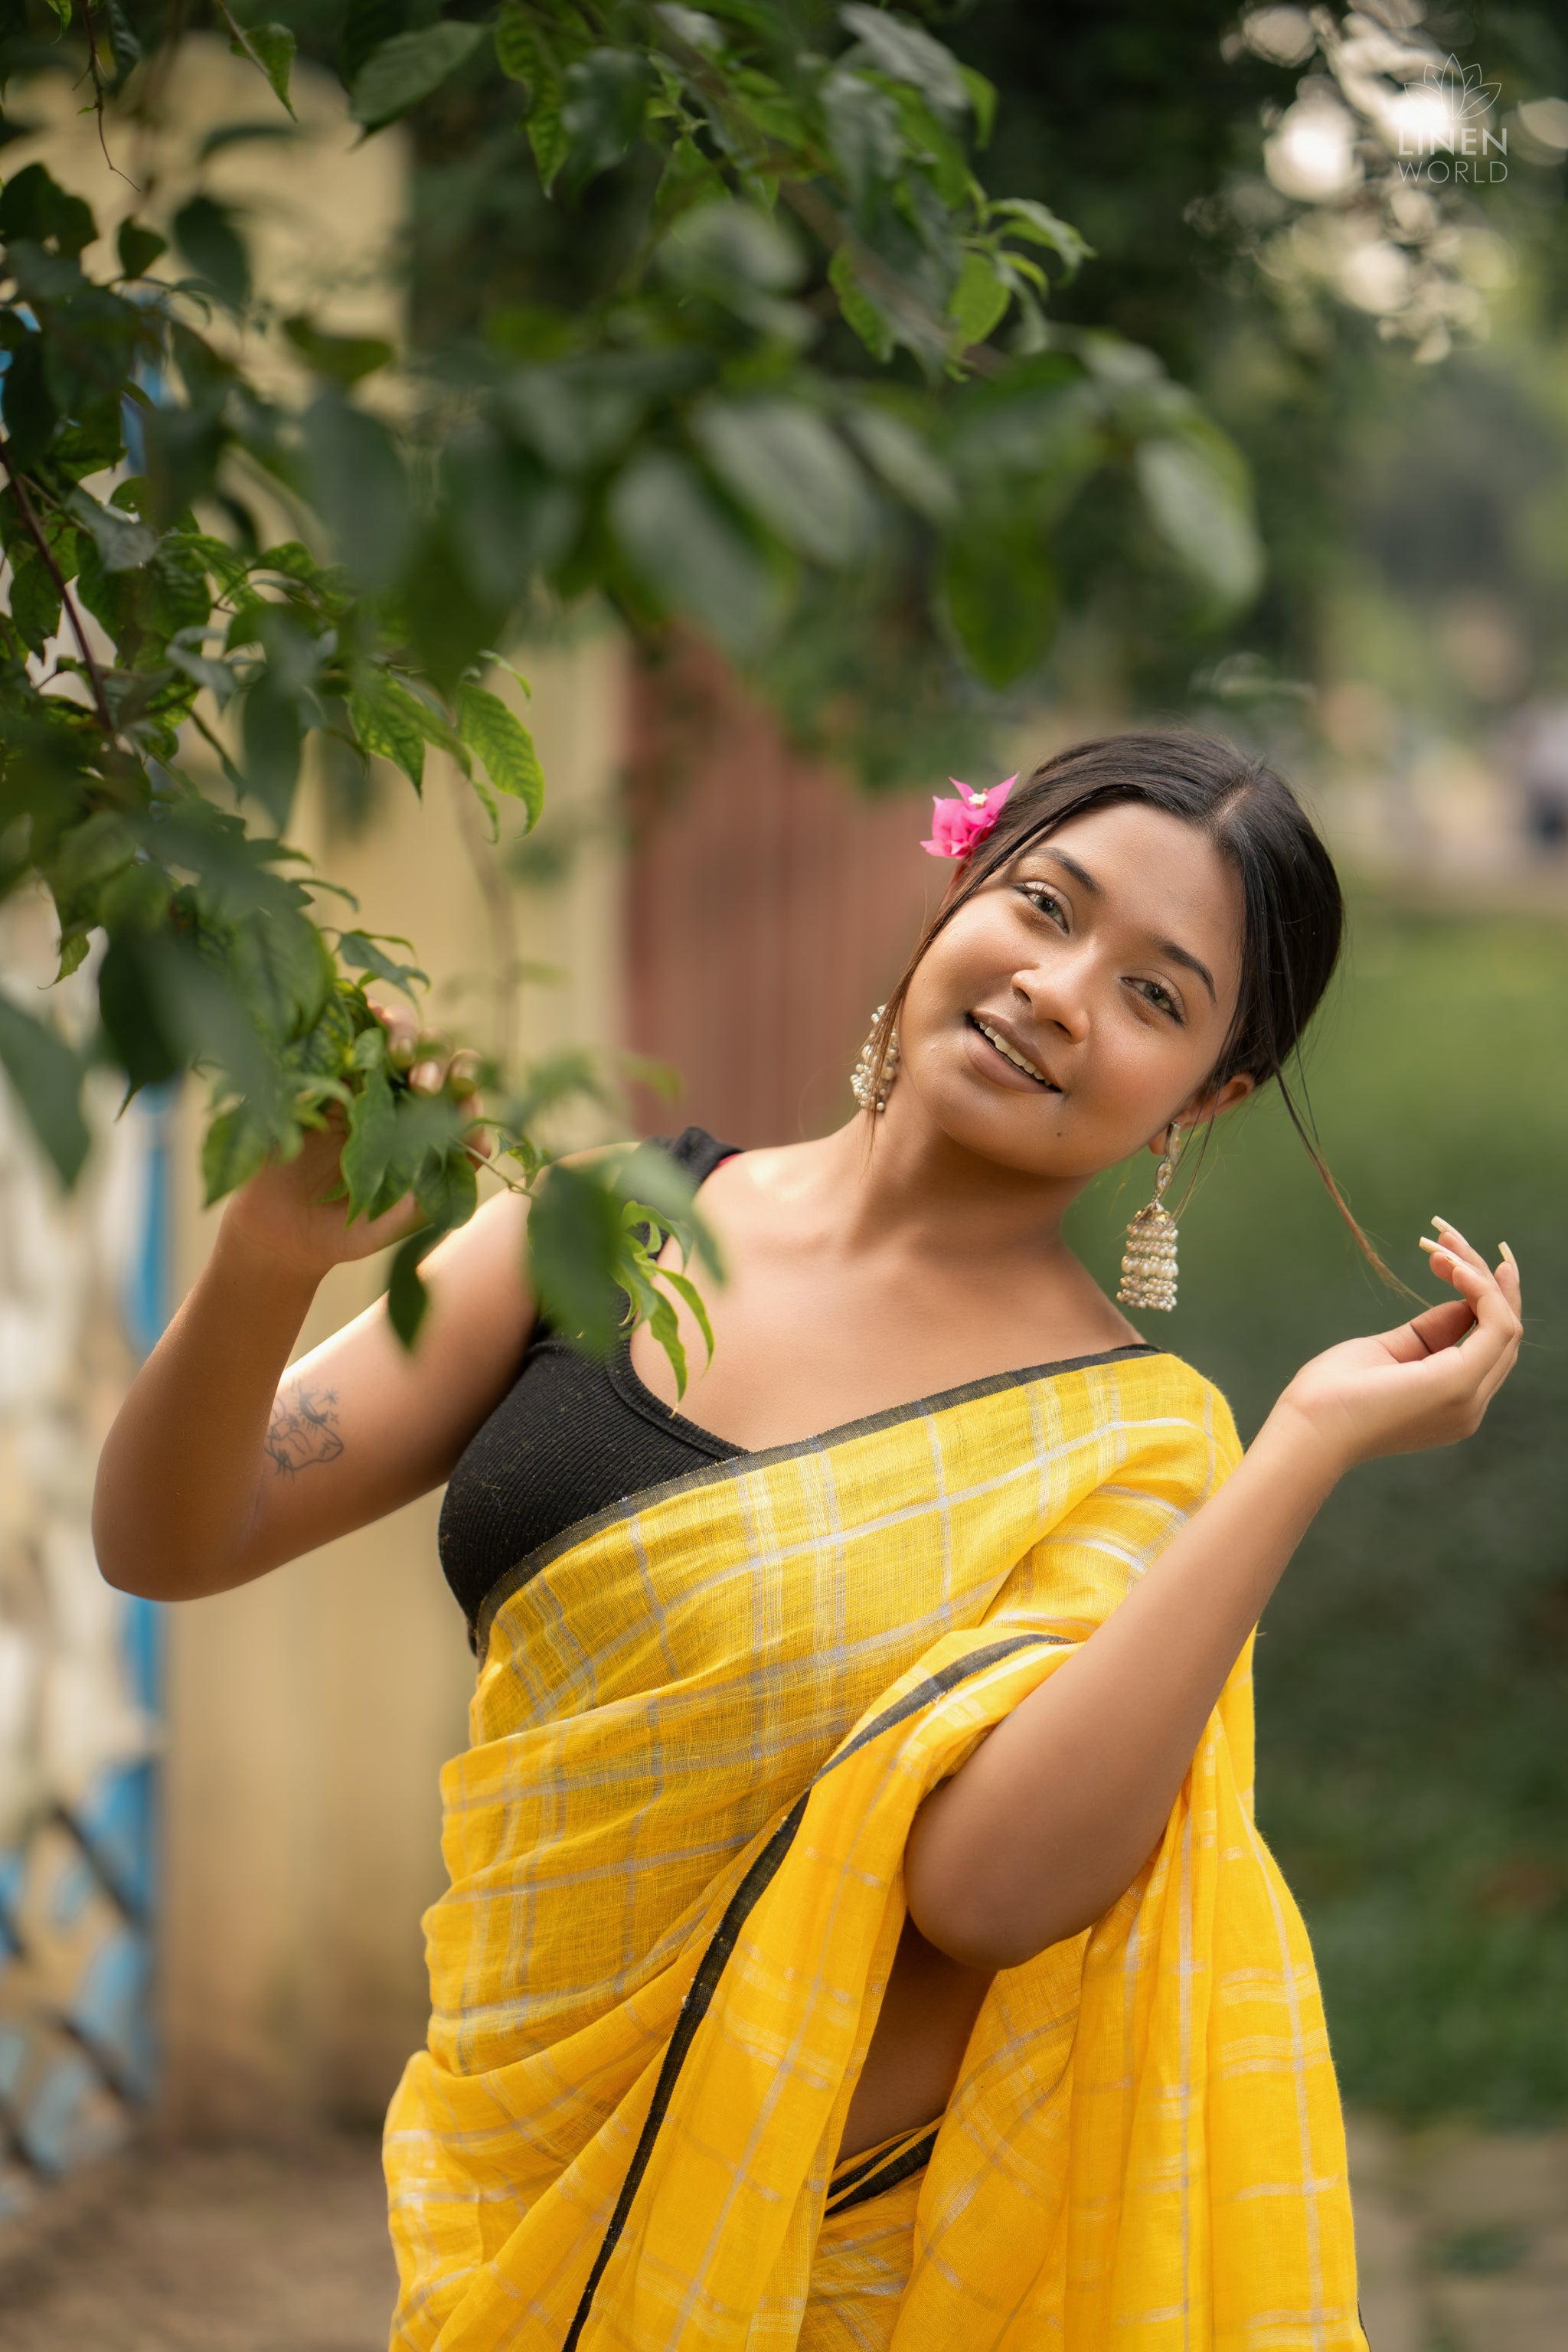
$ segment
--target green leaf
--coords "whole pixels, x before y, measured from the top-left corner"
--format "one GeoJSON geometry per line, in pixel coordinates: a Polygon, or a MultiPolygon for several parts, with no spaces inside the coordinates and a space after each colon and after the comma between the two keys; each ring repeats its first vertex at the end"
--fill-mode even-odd
{"type": "Polygon", "coordinates": [[[427,21],[437,11],[437,0],[429,0],[429,5],[413,5],[410,0],[348,0],[343,14],[339,53],[339,68],[344,86],[351,87],[369,57],[392,37],[415,27],[421,21],[427,21]]]}
{"type": "Polygon", "coordinates": [[[790,545],[809,558],[828,565],[845,565],[863,556],[872,535],[876,513],[860,468],[826,421],[805,404],[774,398],[742,402],[710,401],[696,412],[692,427],[708,458],[728,488],[790,545]]]}
{"type": "Polygon", "coordinates": [[[153,262],[167,249],[167,240],[156,232],[129,217],[121,224],[117,236],[117,247],[122,272],[127,278],[140,278],[145,276],[153,262]]]}
{"type": "Polygon", "coordinates": [[[299,314],[284,320],[284,331],[289,340],[316,373],[347,387],[388,363],[395,356],[394,346],[379,339],[330,334],[317,329],[309,318],[299,314]]]}
{"type": "Polygon", "coordinates": [[[205,194],[191,198],[174,215],[172,226],[176,247],[188,264],[230,310],[241,310],[250,299],[251,276],[247,252],[230,209],[205,194]]]}
{"type": "Polygon", "coordinates": [[[627,1279],[623,1271],[619,1284],[635,1307],[640,1307],[646,1316],[652,1336],[665,1353],[674,1374],[678,1399],[684,1396],[689,1379],[686,1354],[679,1337],[678,1318],[668,1299],[647,1280],[627,1279]]]}
{"type": "Polygon", "coordinates": [[[137,570],[150,562],[159,544],[153,530],[115,507],[103,507],[79,486],[72,489],[67,501],[68,510],[92,539],[105,571],[112,573],[137,570]]]}
{"type": "Polygon", "coordinates": [[[157,942],[133,936],[111,937],[98,972],[99,1015],[132,1092],[163,1082],[181,1069],[184,1063],[184,1040],[174,1034],[156,954],[157,942]]]}
{"type": "Polygon", "coordinates": [[[685,1302],[697,1323],[704,1340],[708,1362],[711,1363],[714,1349],[714,1339],[710,1322],[705,1304],[695,1285],[688,1276],[671,1267],[659,1266],[657,1270],[658,1278],[669,1284],[685,1302]]]}
{"type": "Polygon", "coordinates": [[[252,56],[258,60],[262,70],[279,100],[291,117],[295,114],[289,93],[290,76],[296,52],[296,37],[289,28],[274,21],[259,26],[246,26],[243,39],[231,39],[230,47],[235,55],[252,56]]]}
{"type": "Polygon", "coordinates": [[[91,209],[81,198],[62,189],[41,163],[28,164],[6,180],[0,193],[0,242],[26,240],[75,259],[99,234],[91,209]]]}
{"type": "Polygon", "coordinates": [[[862,213],[879,192],[888,188],[899,178],[904,159],[897,106],[888,93],[859,75],[841,68],[831,75],[822,88],[821,103],[830,147],[854,205],[862,213]]]}
{"type": "Polygon", "coordinates": [[[1147,509],[1157,529],[1194,582],[1228,607],[1243,606],[1257,594],[1264,574],[1264,553],[1253,521],[1245,470],[1233,446],[1217,432],[1144,440],[1134,456],[1134,472],[1147,509]]]}
{"type": "Polygon", "coordinates": [[[4,412],[9,459],[26,472],[44,457],[59,418],[59,412],[44,362],[42,334],[31,331],[14,351],[4,378],[4,412]]]}
{"type": "Polygon", "coordinates": [[[1007,311],[1012,294],[986,256],[972,249],[965,252],[958,280],[949,299],[947,315],[953,324],[960,351],[983,343],[1007,311]]]}
{"type": "Polygon", "coordinates": [[[570,141],[563,121],[562,87],[552,72],[542,72],[534,86],[528,121],[528,135],[543,190],[548,196],[570,152],[570,141]]]}
{"type": "Polygon", "coordinates": [[[982,148],[988,144],[994,120],[997,99],[996,87],[973,68],[960,64],[958,71],[973,116],[975,143],[982,148]]]}
{"type": "Polygon", "coordinates": [[[1062,220],[1046,205],[1033,199],[1007,198],[994,202],[988,207],[991,219],[1006,221],[1008,232],[1055,251],[1065,266],[1066,278],[1071,279],[1085,259],[1092,257],[1094,252],[1076,228],[1062,220]]]}
{"type": "Polygon", "coordinates": [[[424,1258],[442,1236],[440,1229],[424,1228],[406,1237],[398,1247],[393,1259],[387,1291],[388,1317],[395,1336],[405,1349],[413,1350],[428,1306],[428,1292],[419,1272],[424,1258]]]}
{"type": "Polygon", "coordinates": [[[1021,512],[982,511],[967,516],[942,551],[941,584],[951,627],[972,670],[987,685],[998,688],[1013,684],[1042,661],[1055,631],[1058,609],[1057,585],[1039,523],[1026,505],[1021,512]]]}
{"type": "Polygon", "coordinates": [[[361,585],[374,589],[389,585],[397,573],[413,541],[415,520],[406,471],[394,438],[380,420],[349,404],[336,391],[321,394],[302,420],[313,503],[331,527],[345,565],[361,585]]]}
{"type": "Polygon", "coordinates": [[[965,111],[969,104],[969,93],[959,67],[952,53],[921,28],[859,0],[852,0],[839,10],[841,21],[867,47],[878,67],[890,78],[917,87],[938,110],[955,115],[965,111]]]}
{"type": "Polygon", "coordinates": [[[504,5],[494,26],[494,40],[498,61],[506,76],[521,85],[531,96],[549,69],[537,33],[522,8],[504,5]]]}
{"type": "Polygon", "coordinates": [[[851,252],[847,246],[839,246],[833,254],[828,269],[828,279],[838,298],[840,309],[846,321],[874,358],[884,364],[891,359],[896,343],[892,330],[879,308],[867,293],[858,275],[851,252]]]}
{"type": "Polygon", "coordinates": [[[649,92],[648,68],[643,58],[635,51],[603,47],[590,50],[568,68],[563,79],[561,121],[567,144],[568,174],[574,193],[621,161],[641,131],[649,92]]]}
{"type": "Polygon", "coordinates": [[[40,1142],[65,1186],[72,1186],[89,1150],[89,1136],[80,1108],[81,1062],[64,1039],[4,996],[0,996],[0,1059],[40,1142]]]}
{"type": "Polygon", "coordinates": [[[470,57],[486,34],[486,26],[447,20],[397,35],[374,49],[354,78],[351,93],[351,116],[369,131],[380,129],[405,113],[433,90],[470,57]]]}
{"type": "Polygon", "coordinates": [[[531,732],[500,697],[473,684],[463,684],[458,693],[458,732],[462,741],[479,757],[494,788],[523,803],[529,830],[537,821],[543,805],[544,780],[531,732]]]}
{"type": "Polygon", "coordinates": [[[954,482],[919,434],[889,410],[866,401],[849,410],[845,418],[846,430],[883,481],[915,511],[930,521],[944,522],[952,518],[959,500],[954,482]]]}
{"type": "Polygon", "coordinates": [[[550,1319],[587,1354],[606,1356],[619,1327],[621,1298],[616,1278],[625,1255],[619,1198],[591,1168],[555,1164],[542,1180],[534,1194],[528,1223],[528,1247],[531,1284],[550,1319]]]}
{"type": "Polygon", "coordinates": [[[781,614],[777,583],[762,551],[726,514],[693,467],[673,455],[649,451],[621,474],[610,492],[609,515],[616,538],[636,572],[666,608],[692,616],[730,653],[740,656],[757,650],[772,633],[781,614]]]}
{"type": "Polygon", "coordinates": [[[418,791],[422,789],[424,748],[427,741],[450,750],[455,739],[423,701],[386,670],[374,665],[362,674],[360,688],[350,698],[350,715],[363,750],[394,760],[418,791]]]}
{"type": "Polygon", "coordinates": [[[298,697],[287,689],[268,668],[246,694],[242,710],[242,771],[247,789],[259,799],[279,832],[288,824],[303,747],[303,725],[298,697]]]}
{"type": "Polygon", "coordinates": [[[337,977],[330,952],[319,930],[305,914],[289,908],[258,909],[238,925],[228,951],[227,973],[236,996],[259,1032],[281,1044],[301,1038],[314,1029],[333,990],[337,977]]]}
{"type": "Polygon", "coordinates": [[[62,615],[62,593],[36,550],[19,541],[11,553],[12,575],[10,585],[10,614],[15,625],[31,652],[41,656],[47,640],[57,633],[62,615]]]}
{"type": "Polygon", "coordinates": [[[228,1108],[211,1122],[203,1141],[201,1154],[205,1205],[209,1207],[249,1179],[265,1162],[272,1142],[266,1125],[244,1104],[228,1108]]]}
{"type": "Polygon", "coordinates": [[[115,67],[115,75],[110,86],[111,92],[117,94],[143,55],[141,41],[127,12],[119,0],[107,0],[106,10],[110,47],[115,67]]]}
{"type": "MultiPolygon", "coordinates": [[[[353,969],[367,971],[412,997],[415,983],[429,987],[428,974],[416,965],[397,962],[384,954],[374,936],[359,930],[348,930],[340,936],[338,951],[342,961],[353,969]]],[[[406,940],[395,939],[394,944],[408,947],[406,940]]]]}
{"type": "Polygon", "coordinates": [[[229,663],[205,656],[194,646],[172,641],[166,648],[166,658],[176,669],[212,694],[220,709],[226,709],[237,689],[238,682],[233,667],[229,663]]]}
{"type": "Polygon", "coordinates": [[[384,1183],[395,1139],[396,1124],[391,1083],[384,1065],[367,1071],[362,1088],[351,1100],[347,1115],[347,1129],[340,1162],[347,1195],[349,1222],[370,1213],[371,1206],[384,1183]]]}
{"type": "Polygon", "coordinates": [[[401,768],[417,791],[422,791],[426,739],[423,730],[409,714],[405,705],[414,698],[379,688],[374,697],[359,692],[350,698],[350,716],[361,746],[367,753],[386,758],[401,768]]]}

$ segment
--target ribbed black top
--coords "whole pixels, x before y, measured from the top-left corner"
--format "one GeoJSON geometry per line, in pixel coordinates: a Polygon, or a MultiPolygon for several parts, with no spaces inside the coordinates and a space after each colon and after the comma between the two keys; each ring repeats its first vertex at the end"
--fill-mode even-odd
{"type": "MultiPolygon", "coordinates": [[[[574,1523],[707,1462],[734,1458],[744,1450],[698,1428],[657,1398],[630,1366],[630,1334],[622,1336],[606,1364],[592,1363],[540,1319],[530,1340],[515,1382],[466,1448],[452,1472],[440,1514],[438,1549],[445,1577],[473,1626],[487,1595],[511,1567],[574,1523]]],[[[735,1148],[720,1142],[700,1128],[689,1127],[677,1139],[657,1139],[699,1185],[735,1148]]]]}

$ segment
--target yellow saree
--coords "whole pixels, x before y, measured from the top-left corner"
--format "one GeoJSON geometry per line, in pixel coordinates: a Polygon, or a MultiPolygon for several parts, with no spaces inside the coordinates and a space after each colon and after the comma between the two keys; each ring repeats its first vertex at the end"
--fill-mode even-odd
{"type": "Polygon", "coordinates": [[[793,1445],[701,1468],[574,1528],[512,1571],[488,1605],[470,1746],[443,1774],[449,1891],[426,1916],[434,2019],[388,2116],[386,2162],[401,2281],[395,2352],[1362,2352],[1342,2126],[1318,1990],[1301,1920],[1252,1822],[1250,1656],[1226,1684],[1157,1853],[1097,1927],[993,1980],[948,2110],[885,2193],[848,2205],[837,2147],[902,1924],[901,1852],[921,1798],[1102,1621],[1240,1452],[1225,1400],[1178,1359],[1142,1349],[983,1381],[793,1445]]]}

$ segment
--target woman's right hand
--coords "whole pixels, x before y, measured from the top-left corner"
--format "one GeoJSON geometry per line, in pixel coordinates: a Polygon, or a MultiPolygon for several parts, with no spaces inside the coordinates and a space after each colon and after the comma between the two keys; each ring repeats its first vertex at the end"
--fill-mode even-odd
{"type": "MultiPolygon", "coordinates": [[[[340,1160],[346,1132],[345,1113],[333,1102],[322,1129],[308,1131],[299,1152],[289,1161],[273,1158],[233,1193],[224,1209],[224,1239],[264,1255],[272,1265],[318,1283],[334,1265],[361,1260],[397,1243],[422,1223],[416,1199],[410,1192],[377,1218],[349,1221],[347,1200],[332,1197],[341,1188],[340,1160]]],[[[416,1092],[435,1095],[450,1083],[468,1089],[474,1120],[482,1118],[482,1099],[471,1090],[477,1056],[434,1044],[420,1031],[411,1011],[371,1001],[371,1009],[387,1029],[390,1055],[416,1092]]],[[[490,1140],[481,1127],[470,1130],[469,1150],[475,1158],[488,1155],[490,1140]]]]}

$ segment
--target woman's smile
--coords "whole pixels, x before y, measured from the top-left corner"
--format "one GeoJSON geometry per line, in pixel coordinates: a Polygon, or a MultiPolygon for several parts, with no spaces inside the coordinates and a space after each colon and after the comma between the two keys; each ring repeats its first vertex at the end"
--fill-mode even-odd
{"type": "Polygon", "coordinates": [[[964,1016],[970,1060],[988,1079],[1013,1087],[1061,1093],[1061,1088],[1027,1052],[1015,1027],[998,1016],[970,1012],[964,1016]]]}

